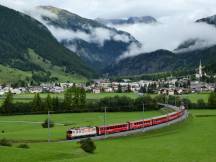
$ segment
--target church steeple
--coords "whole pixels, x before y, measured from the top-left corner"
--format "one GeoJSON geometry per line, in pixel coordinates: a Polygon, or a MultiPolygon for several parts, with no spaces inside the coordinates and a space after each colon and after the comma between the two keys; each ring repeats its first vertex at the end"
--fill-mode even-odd
{"type": "Polygon", "coordinates": [[[199,72],[199,74],[200,78],[201,78],[203,74],[202,71],[202,64],[200,59],[199,72]]]}

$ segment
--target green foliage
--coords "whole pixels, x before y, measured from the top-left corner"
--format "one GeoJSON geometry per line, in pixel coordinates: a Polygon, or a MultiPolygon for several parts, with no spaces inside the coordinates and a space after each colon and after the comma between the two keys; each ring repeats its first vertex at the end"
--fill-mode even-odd
{"type": "Polygon", "coordinates": [[[91,139],[92,138],[88,138],[83,140],[82,140],[78,143],[80,143],[80,148],[84,150],[85,152],[90,153],[94,153],[95,149],[96,149],[96,145],[94,143],[91,139]]]}
{"type": "Polygon", "coordinates": [[[64,94],[64,109],[67,110],[72,110],[74,108],[76,109],[85,106],[86,102],[86,93],[84,89],[83,88],[75,87],[74,85],[74,87],[67,89],[64,94]]]}
{"type": "Polygon", "coordinates": [[[13,111],[13,95],[10,90],[7,94],[5,99],[2,105],[1,112],[5,114],[11,114],[13,111]]]}
{"type": "Polygon", "coordinates": [[[45,101],[45,111],[52,111],[53,109],[53,103],[55,102],[53,102],[51,97],[50,94],[48,94],[45,101]]]}
{"type": "Polygon", "coordinates": [[[21,144],[17,146],[19,147],[17,148],[29,149],[30,148],[29,145],[25,144],[21,144]]]}
{"type": "Polygon", "coordinates": [[[41,98],[39,93],[36,93],[33,99],[32,104],[32,111],[35,112],[39,112],[44,111],[43,108],[43,106],[41,98]]]}
{"type": "Polygon", "coordinates": [[[0,146],[6,146],[11,147],[12,145],[12,143],[8,140],[4,138],[5,139],[1,139],[0,142],[0,146]]]}
{"type": "Polygon", "coordinates": [[[49,119],[47,119],[40,125],[44,128],[53,128],[55,125],[53,121],[49,119]]]}
{"type": "Polygon", "coordinates": [[[208,102],[209,107],[211,108],[215,108],[216,106],[216,93],[214,92],[212,92],[209,97],[208,102]]]}
{"type": "MultiPolygon", "coordinates": [[[[42,58],[49,61],[51,65],[55,65],[64,68],[63,72],[71,75],[78,74],[89,77],[93,76],[94,72],[86,65],[85,65],[77,55],[61,45],[58,42],[47,29],[45,26],[29,16],[7,8],[0,5],[0,15],[4,15],[0,17],[0,58],[0,64],[5,65],[9,65],[10,67],[24,71],[47,72],[47,69],[43,68],[37,63],[32,61],[29,55],[29,49],[31,49],[36,53],[42,58]]],[[[36,78],[44,79],[37,75],[36,78]]]]}

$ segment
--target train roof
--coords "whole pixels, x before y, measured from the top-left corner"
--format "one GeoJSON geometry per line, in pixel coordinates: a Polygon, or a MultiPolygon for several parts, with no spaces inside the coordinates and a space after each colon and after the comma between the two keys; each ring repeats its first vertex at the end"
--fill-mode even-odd
{"type": "Polygon", "coordinates": [[[123,125],[127,124],[127,122],[123,123],[114,124],[104,125],[97,126],[95,126],[100,128],[101,127],[108,127],[112,126],[123,125]]]}
{"type": "Polygon", "coordinates": [[[70,128],[67,130],[72,130],[85,129],[90,129],[95,128],[93,129],[97,128],[94,126],[92,127],[82,127],[70,128]]]}

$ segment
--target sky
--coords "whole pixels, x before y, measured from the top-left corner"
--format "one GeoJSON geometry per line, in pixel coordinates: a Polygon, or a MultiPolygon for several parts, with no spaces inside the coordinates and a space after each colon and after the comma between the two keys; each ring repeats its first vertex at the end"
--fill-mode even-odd
{"type": "MultiPolygon", "coordinates": [[[[145,52],[150,52],[159,49],[165,49],[173,51],[181,43],[189,39],[196,39],[205,40],[203,45],[197,44],[194,48],[198,48],[204,46],[209,46],[216,43],[216,29],[210,25],[193,23],[195,20],[216,14],[216,0],[0,0],[0,4],[4,5],[17,10],[22,11],[30,10],[36,6],[41,5],[50,5],[65,9],[84,17],[93,19],[98,18],[126,18],[132,16],[153,16],[158,20],[158,24],[142,24],[128,25],[114,26],[115,28],[129,32],[131,34],[144,45],[141,49],[137,49],[137,47],[131,46],[126,52],[121,55],[124,57],[133,56],[145,52]]],[[[60,37],[64,36],[67,31],[59,34],[58,30],[58,36],[60,37]]],[[[71,36],[78,34],[71,33],[71,36]]]]}
{"type": "Polygon", "coordinates": [[[216,0],[0,0],[0,4],[8,6],[12,8],[20,10],[24,9],[28,9],[38,5],[51,5],[66,9],[70,11],[78,14],[84,17],[91,18],[103,17],[104,18],[119,18],[131,16],[138,16],[149,15],[153,16],[157,18],[179,16],[183,15],[189,19],[193,19],[208,16],[216,13],[216,0]]]}

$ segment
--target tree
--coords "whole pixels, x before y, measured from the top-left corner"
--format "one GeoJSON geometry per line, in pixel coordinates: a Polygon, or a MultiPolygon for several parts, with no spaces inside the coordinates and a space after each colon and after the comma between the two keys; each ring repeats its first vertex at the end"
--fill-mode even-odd
{"type": "Polygon", "coordinates": [[[118,84],[118,88],[117,93],[122,93],[122,88],[120,84],[118,84]]]}
{"type": "Polygon", "coordinates": [[[2,113],[4,113],[9,114],[13,112],[13,95],[10,90],[7,94],[5,99],[2,105],[2,111],[1,109],[2,113]]]}
{"type": "Polygon", "coordinates": [[[86,93],[84,88],[81,88],[80,93],[80,101],[81,105],[85,105],[86,103],[86,93]]]}
{"type": "Polygon", "coordinates": [[[209,97],[208,99],[208,103],[209,107],[213,109],[214,108],[216,108],[216,93],[214,92],[212,92],[209,97]]]}
{"type": "Polygon", "coordinates": [[[90,153],[94,153],[94,152],[96,148],[96,146],[93,141],[89,138],[82,140],[78,143],[80,143],[80,148],[84,150],[85,152],[90,153]]]}
{"type": "Polygon", "coordinates": [[[47,127],[51,128],[54,127],[54,122],[51,120],[46,119],[41,125],[43,128],[49,128],[47,127]]]}
{"type": "Polygon", "coordinates": [[[36,93],[33,99],[32,104],[32,111],[35,112],[43,111],[43,107],[41,98],[39,94],[40,93],[36,93]]]}
{"type": "Polygon", "coordinates": [[[61,104],[58,97],[56,97],[52,99],[52,107],[54,111],[60,111],[61,107],[60,108],[61,104]]]}
{"type": "Polygon", "coordinates": [[[48,94],[45,101],[45,109],[46,111],[50,111],[53,110],[52,98],[51,98],[50,94],[48,94]]]}
{"type": "Polygon", "coordinates": [[[202,108],[202,109],[206,107],[205,101],[202,99],[198,99],[197,103],[198,107],[197,105],[198,108],[202,108]]]}
{"type": "Polygon", "coordinates": [[[73,100],[72,93],[72,88],[68,89],[67,89],[64,94],[64,109],[66,110],[70,110],[72,107],[72,98],[73,100]]]}

